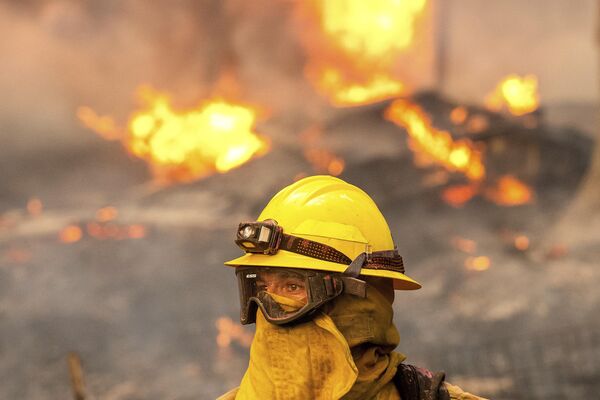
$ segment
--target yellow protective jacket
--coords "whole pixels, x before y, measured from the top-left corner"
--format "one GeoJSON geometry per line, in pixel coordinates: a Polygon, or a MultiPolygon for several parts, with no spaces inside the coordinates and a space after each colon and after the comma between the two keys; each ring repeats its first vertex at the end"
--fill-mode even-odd
{"type": "MultiPolygon", "coordinates": [[[[250,363],[239,387],[223,395],[218,400],[365,400],[402,400],[394,380],[398,367],[406,358],[403,354],[393,351],[400,342],[400,336],[393,322],[393,309],[391,303],[375,288],[368,285],[366,299],[344,294],[333,300],[331,308],[316,314],[312,321],[288,327],[269,324],[259,310],[256,317],[256,331],[250,351],[250,363]]],[[[448,383],[442,383],[453,400],[473,400],[482,399],[448,383]]]]}
{"type": "MultiPolygon", "coordinates": [[[[444,384],[450,395],[450,400],[485,400],[485,399],[463,391],[460,387],[453,385],[447,382],[444,383],[444,384]]],[[[401,400],[401,399],[395,387],[391,386],[381,391],[374,400],[401,400]]],[[[236,395],[238,391],[238,388],[235,388],[226,393],[218,398],[217,400],[235,400],[236,395]]]]}

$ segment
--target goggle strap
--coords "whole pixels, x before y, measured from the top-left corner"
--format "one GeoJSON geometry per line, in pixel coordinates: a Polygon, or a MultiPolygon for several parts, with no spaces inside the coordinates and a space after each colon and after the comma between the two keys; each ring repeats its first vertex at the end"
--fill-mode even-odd
{"type": "Polygon", "coordinates": [[[344,272],[344,275],[347,275],[355,278],[359,276],[361,272],[362,268],[364,264],[367,259],[367,255],[364,251],[363,253],[359,254],[349,265],[344,272]]]}
{"type": "Polygon", "coordinates": [[[366,282],[356,278],[348,277],[341,277],[344,287],[343,292],[363,298],[366,298],[367,295],[366,290],[366,282]]]}

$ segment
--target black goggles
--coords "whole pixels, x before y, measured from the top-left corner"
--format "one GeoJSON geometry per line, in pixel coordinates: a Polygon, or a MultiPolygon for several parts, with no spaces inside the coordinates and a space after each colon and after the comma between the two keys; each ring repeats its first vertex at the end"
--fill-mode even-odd
{"type": "Polygon", "coordinates": [[[390,250],[362,253],[353,260],[333,247],[317,242],[285,233],[275,220],[264,220],[266,221],[244,222],[240,223],[236,235],[235,243],[247,253],[274,255],[280,250],[284,250],[311,257],[348,266],[344,274],[355,277],[359,276],[362,268],[375,269],[381,269],[404,273],[403,261],[396,249],[390,250]]]}
{"type": "Polygon", "coordinates": [[[302,322],[309,318],[319,307],[344,293],[355,295],[361,297],[366,297],[366,283],[358,279],[336,273],[322,271],[277,267],[237,267],[236,272],[239,288],[241,314],[240,318],[241,324],[250,324],[256,322],[256,311],[260,308],[266,320],[271,323],[279,325],[302,322]]]}

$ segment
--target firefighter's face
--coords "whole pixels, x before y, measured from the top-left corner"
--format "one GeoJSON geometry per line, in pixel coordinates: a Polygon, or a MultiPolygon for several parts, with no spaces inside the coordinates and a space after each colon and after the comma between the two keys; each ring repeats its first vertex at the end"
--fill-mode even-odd
{"type": "Polygon", "coordinates": [[[256,284],[258,289],[266,291],[266,292],[290,298],[301,302],[303,305],[307,303],[307,292],[306,283],[302,275],[289,270],[272,270],[260,272],[257,277],[256,284]]]}

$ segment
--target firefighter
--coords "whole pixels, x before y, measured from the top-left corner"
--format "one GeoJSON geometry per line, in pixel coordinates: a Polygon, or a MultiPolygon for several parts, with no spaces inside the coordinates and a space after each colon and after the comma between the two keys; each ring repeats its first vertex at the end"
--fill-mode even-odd
{"type": "Polygon", "coordinates": [[[250,351],[249,366],[239,386],[218,399],[265,400],[400,399],[404,400],[423,399],[481,399],[443,381],[444,375],[403,363],[405,355],[394,351],[401,337],[393,323],[394,290],[417,290],[422,286],[404,273],[403,261],[393,241],[387,222],[372,199],[362,190],[340,179],[329,176],[312,176],[298,181],[277,193],[264,209],[256,221],[240,223],[234,242],[247,253],[224,264],[234,267],[239,288],[242,324],[256,323],[256,331],[250,351]]]}

